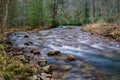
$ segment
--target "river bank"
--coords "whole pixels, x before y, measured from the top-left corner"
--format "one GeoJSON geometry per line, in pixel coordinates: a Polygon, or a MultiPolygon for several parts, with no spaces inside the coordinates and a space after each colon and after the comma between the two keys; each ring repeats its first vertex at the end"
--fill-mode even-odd
{"type": "Polygon", "coordinates": [[[120,23],[97,23],[93,24],[89,24],[84,26],[83,29],[85,31],[89,32],[93,34],[102,35],[100,36],[108,37],[108,38],[116,40],[120,42],[120,23]]]}
{"type": "Polygon", "coordinates": [[[37,73],[38,74],[40,70],[39,71],[40,67],[37,65],[39,64],[33,65],[31,65],[29,64],[30,60],[29,62],[29,57],[24,56],[21,52],[24,50],[20,49],[22,48],[16,47],[11,46],[11,44],[8,40],[8,35],[10,34],[19,31],[17,32],[22,31],[35,31],[39,30],[39,31],[44,29],[48,29],[50,27],[40,27],[42,26],[35,28],[34,28],[26,26],[27,27],[21,28],[22,27],[14,28],[9,28],[7,32],[4,35],[0,29],[0,80],[33,80],[35,79],[40,80],[43,78],[40,78],[44,76],[44,79],[46,79],[45,75],[46,77],[46,75],[47,74],[43,73],[44,75],[37,77],[37,73]]]}

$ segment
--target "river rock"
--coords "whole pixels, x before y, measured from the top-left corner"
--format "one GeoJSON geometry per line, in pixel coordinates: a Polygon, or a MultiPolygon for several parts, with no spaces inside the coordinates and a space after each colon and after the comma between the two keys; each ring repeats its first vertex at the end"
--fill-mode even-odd
{"type": "Polygon", "coordinates": [[[65,70],[70,70],[72,67],[68,65],[64,65],[63,68],[62,66],[63,70],[67,71],[65,70]]]}
{"type": "Polygon", "coordinates": [[[56,56],[60,54],[61,54],[61,52],[57,50],[53,51],[48,52],[48,56],[56,56]]]}
{"type": "Polygon", "coordinates": [[[38,40],[44,40],[44,38],[40,38],[42,37],[38,38],[38,40]]]}
{"type": "Polygon", "coordinates": [[[20,60],[25,63],[26,63],[30,62],[25,58],[26,57],[22,55],[18,57],[20,58],[20,60]]]}
{"type": "Polygon", "coordinates": [[[72,55],[67,55],[66,59],[70,61],[74,61],[75,59],[76,58],[72,55]]]}
{"type": "Polygon", "coordinates": [[[41,72],[50,73],[51,71],[51,65],[46,65],[48,66],[45,66],[41,68],[41,72]]]}
{"type": "Polygon", "coordinates": [[[37,75],[34,75],[32,79],[33,80],[44,80],[42,78],[37,75]]]}
{"type": "Polygon", "coordinates": [[[24,38],[29,38],[29,36],[28,35],[24,35],[24,38]]]}
{"type": "Polygon", "coordinates": [[[29,62],[32,58],[33,60],[33,56],[29,55],[24,55],[25,59],[27,59],[29,62]]]}
{"type": "Polygon", "coordinates": [[[51,74],[41,73],[41,78],[45,79],[46,78],[51,78],[53,76],[51,74]]]}
{"type": "Polygon", "coordinates": [[[29,52],[35,54],[40,54],[39,49],[34,49],[29,52]]]}
{"type": "Polygon", "coordinates": [[[47,60],[40,60],[38,63],[38,64],[40,67],[48,65],[47,64],[47,60]]]}
{"type": "Polygon", "coordinates": [[[25,42],[24,45],[28,46],[33,44],[33,42],[25,42]]]}

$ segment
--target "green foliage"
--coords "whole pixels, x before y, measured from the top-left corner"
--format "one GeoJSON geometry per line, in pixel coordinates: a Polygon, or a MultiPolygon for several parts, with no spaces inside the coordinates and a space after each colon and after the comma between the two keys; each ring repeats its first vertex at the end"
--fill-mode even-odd
{"type": "Polygon", "coordinates": [[[90,22],[89,18],[82,17],[80,20],[81,24],[86,24],[90,23],[90,22]]]}
{"type": "Polygon", "coordinates": [[[45,24],[44,23],[44,18],[43,5],[43,0],[34,0],[30,8],[30,12],[29,23],[31,26],[37,26],[45,24]]]}
{"type": "Polygon", "coordinates": [[[70,25],[81,25],[81,24],[80,20],[71,20],[69,24],[70,25]]]}
{"type": "MultiPolygon", "coordinates": [[[[41,25],[48,26],[55,26],[67,24],[65,25],[71,25],[86,24],[92,22],[112,22],[119,21],[120,19],[119,15],[120,11],[120,5],[119,7],[120,1],[118,0],[112,0],[108,1],[104,0],[97,1],[91,0],[74,0],[76,1],[70,0],[10,0],[9,6],[8,18],[7,22],[9,26],[43,26],[41,25]]],[[[1,24],[5,15],[5,7],[6,1],[2,0],[1,0],[0,7],[0,22],[1,24]]]]}

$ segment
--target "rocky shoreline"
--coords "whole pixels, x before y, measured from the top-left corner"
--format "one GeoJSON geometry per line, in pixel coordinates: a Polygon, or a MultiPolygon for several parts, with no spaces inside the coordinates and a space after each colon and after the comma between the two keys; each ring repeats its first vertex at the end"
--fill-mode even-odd
{"type": "MultiPolygon", "coordinates": [[[[96,72],[95,67],[94,67],[89,64],[85,64],[81,61],[78,61],[77,58],[76,58],[72,55],[60,55],[63,54],[59,51],[55,50],[54,51],[50,51],[48,54],[48,56],[57,60],[62,60],[67,61],[68,64],[59,64],[59,62],[57,63],[49,63],[49,60],[46,60],[40,53],[40,52],[35,49],[33,50],[27,51],[29,52],[24,51],[24,49],[12,47],[8,47],[7,52],[8,53],[12,53],[8,55],[12,55],[10,56],[15,57],[21,61],[22,63],[27,64],[31,67],[31,71],[33,70],[32,74],[28,73],[29,74],[30,74],[20,78],[18,77],[17,76],[18,80],[68,80],[71,78],[69,77],[74,77],[81,76],[81,79],[79,77],[75,79],[77,80],[83,80],[83,77],[90,80],[107,80],[106,76],[105,78],[105,73],[101,71],[97,71],[96,72]],[[81,75],[78,74],[78,75],[71,76],[72,72],[71,74],[70,71],[72,68],[71,64],[77,65],[80,69],[81,75]]],[[[20,70],[16,71],[19,72],[19,71],[20,70]]],[[[74,69],[73,71],[75,71],[74,69]]]]}
{"type": "Polygon", "coordinates": [[[107,80],[114,79],[119,80],[119,78],[117,77],[111,76],[113,75],[109,72],[104,71],[101,67],[106,67],[105,69],[115,65],[116,67],[116,62],[113,62],[117,60],[118,60],[117,57],[119,57],[117,50],[119,49],[119,47],[118,43],[114,42],[109,42],[109,40],[103,38],[103,39],[95,35],[92,35],[88,33],[81,31],[81,27],[76,27],[69,26],[71,27],[63,27],[65,26],[57,28],[43,31],[37,32],[39,31],[17,32],[13,33],[8,36],[8,42],[6,42],[7,46],[3,46],[2,42],[1,44],[0,51],[2,57],[0,57],[0,64],[3,64],[0,68],[0,79],[11,80],[107,80]],[[104,59],[108,61],[106,62],[105,60],[105,63],[110,62],[110,64],[104,64],[104,59]],[[112,64],[111,65],[111,60],[113,61],[112,64]],[[98,45],[99,43],[103,45],[98,45]],[[114,58],[111,57],[114,56],[114,58]],[[115,53],[117,54],[112,54],[115,53]]]}

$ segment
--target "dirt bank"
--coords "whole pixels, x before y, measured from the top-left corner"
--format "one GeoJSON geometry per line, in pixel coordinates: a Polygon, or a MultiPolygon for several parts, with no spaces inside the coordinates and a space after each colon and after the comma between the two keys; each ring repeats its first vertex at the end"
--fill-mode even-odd
{"type": "Polygon", "coordinates": [[[100,35],[114,39],[118,41],[120,41],[120,23],[97,23],[95,24],[89,24],[84,26],[83,29],[85,31],[89,32],[93,34],[97,34],[100,35]]]}

